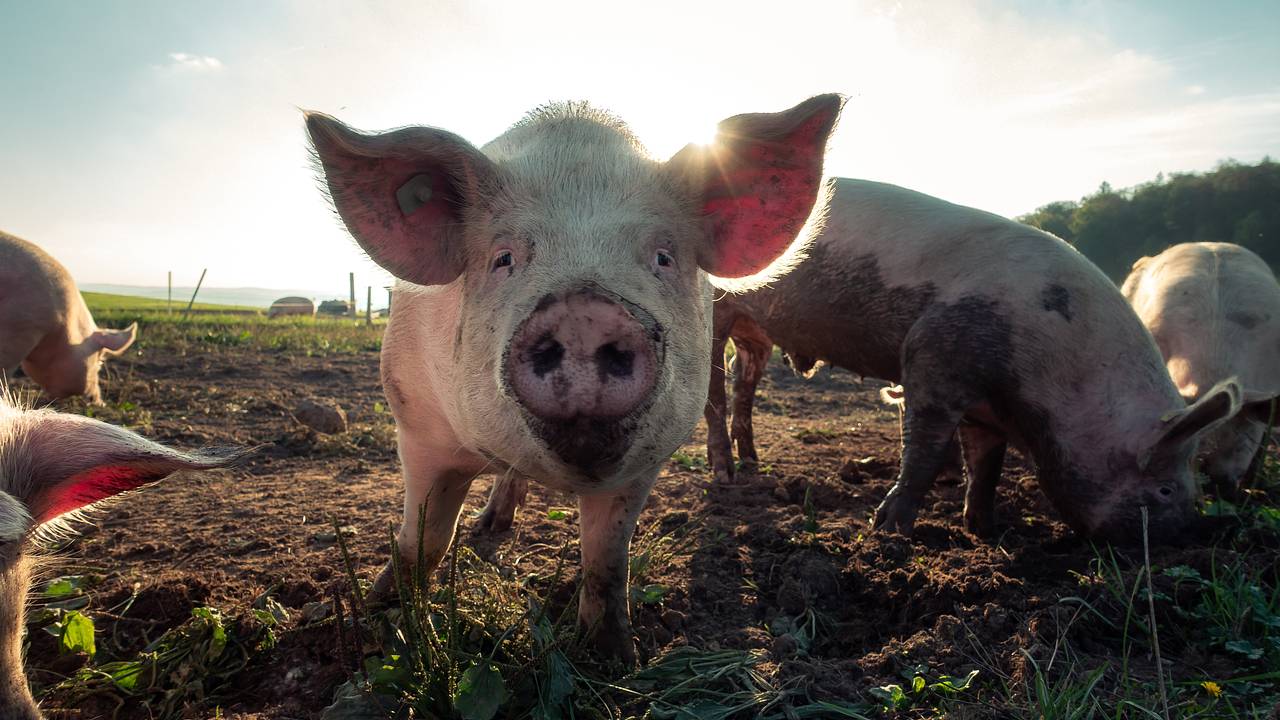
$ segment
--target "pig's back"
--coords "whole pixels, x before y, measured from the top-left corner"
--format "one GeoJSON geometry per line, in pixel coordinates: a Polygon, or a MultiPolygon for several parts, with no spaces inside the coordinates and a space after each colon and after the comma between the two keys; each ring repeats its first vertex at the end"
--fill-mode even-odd
{"type": "Polygon", "coordinates": [[[1270,267],[1259,256],[1244,248],[1230,243],[1188,243],[1173,246],[1154,258],[1142,258],[1125,284],[1125,293],[1144,322],[1152,331],[1179,387],[1189,389],[1194,384],[1200,391],[1219,381],[1235,375],[1247,391],[1280,395],[1280,285],[1270,267]]]}
{"type": "Polygon", "coordinates": [[[71,295],[79,295],[75,284],[64,267],[39,247],[18,237],[0,231],[0,339],[20,328],[49,327],[65,324],[71,309],[71,295]]]}
{"type": "MultiPolygon", "coordinates": [[[[990,299],[1028,339],[1026,344],[1044,348],[1044,336],[1053,337],[1080,353],[1109,341],[1108,356],[1120,345],[1150,346],[1150,339],[1114,285],[1100,270],[1059,238],[1002,217],[888,184],[841,178],[836,183],[825,228],[810,247],[809,258],[771,286],[731,300],[742,304],[786,351],[818,358],[861,374],[899,382],[901,350],[909,330],[928,310],[973,297],[990,299]],[[1091,337],[1090,329],[1113,327],[1107,338],[1091,337]]],[[[1133,349],[1154,355],[1154,347],[1133,349]]]]}

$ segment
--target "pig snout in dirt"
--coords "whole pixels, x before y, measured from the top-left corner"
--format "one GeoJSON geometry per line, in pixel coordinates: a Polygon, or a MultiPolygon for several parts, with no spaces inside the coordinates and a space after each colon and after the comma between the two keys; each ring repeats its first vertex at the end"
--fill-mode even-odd
{"type": "MultiPolygon", "coordinates": [[[[397,543],[405,560],[434,569],[450,545],[467,490],[475,476],[489,472],[534,480],[580,496],[584,577],[578,617],[603,653],[633,661],[627,590],[629,541],[650,488],[668,457],[690,436],[704,405],[711,341],[711,276],[761,283],[784,273],[797,255],[806,223],[821,213],[822,162],[843,100],[825,94],[778,113],[745,114],[723,120],[711,145],[689,145],[665,162],[651,157],[621,120],[583,103],[554,104],[538,109],[482,148],[440,129],[418,126],[368,136],[316,112],[307,115],[307,127],[334,206],[358,244],[399,280],[382,350],[382,380],[396,425],[405,481],[404,518],[397,543]]],[[[487,527],[503,527],[517,503],[514,495],[485,515],[487,527]]],[[[395,579],[385,570],[375,589],[386,592],[395,579]]]]}
{"type": "Polygon", "coordinates": [[[1242,485],[1249,485],[1263,458],[1264,436],[1272,421],[1272,404],[1280,393],[1280,284],[1268,264],[1254,252],[1233,243],[1203,243],[1176,244],[1158,255],[1137,260],[1121,290],[1154,337],[1178,391],[1190,404],[1199,401],[1206,390],[1225,378],[1236,377],[1243,391],[1242,410],[1202,439],[1198,454],[1202,469],[1220,496],[1237,500],[1242,485]]]}
{"type": "Polygon", "coordinates": [[[20,368],[53,399],[84,394],[93,404],[102,404],[98,374],[104,359],[124,353],[137,338],[137,322],[123,330],[100,329],[96,325],[70,273],[39,246],[0,231],[0,379],[20,368]]]}
{"type": "Polygon", "coordinates": [[[22,665],[21,633],[32,568],[38,562],[31,557],[42,534],[66,525],[67,520],[93,504],[162,479],[180,470],[205,470],[228,467],[243,458],[242,452],[182,453],[147,440],[127,430],[87,418],[44,410],[27,410],[14,403],[0,385],[0,718],[36,719],[42,717],[29,690],[22,665]]]}
{"type": "Polygon", "coordinates": [[[637,307],[635,316],[622,303],[590,291],[573,293],[566,298],[546,297],[516,331],[508,353],[507,374],[517,399],[532,417],[531,427],[563,461],[593,474],[622,459],[633,437],[620,422],[648,400],[654,389],[662,353],[662,334],[655,321],[637,307]],[[643,323],[636,315],[647,318],[643,323]]]}

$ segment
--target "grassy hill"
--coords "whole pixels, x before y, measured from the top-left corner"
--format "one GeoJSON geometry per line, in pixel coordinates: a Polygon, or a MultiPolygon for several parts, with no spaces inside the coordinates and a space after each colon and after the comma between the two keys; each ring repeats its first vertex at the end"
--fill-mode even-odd
{"type": "MultiPolygon", "coordinates": [[[[91,312],[96,314],[101,311],[165,312],[168,306],[166,300],[93,292],[81,292],[91,312]]],[[[197,302],[193,305],[193,310],[234,313],[248,311],[261,313],[261,309],[248,306],[224,305],[197,302]]],[[[182,312],[186,307],[186,301],[175,300],[172,305],[174,312],[182,312]]]]}

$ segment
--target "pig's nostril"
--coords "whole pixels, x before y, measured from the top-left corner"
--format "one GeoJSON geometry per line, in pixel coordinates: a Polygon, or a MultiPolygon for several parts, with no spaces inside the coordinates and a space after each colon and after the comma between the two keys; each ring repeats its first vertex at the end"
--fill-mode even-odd
{"type": "Polygon", "coordinates": [[[560,367],[565,351],[564,346],[548,334],[537,342],[529,353],[534,374],[540,378],[560,367]]]}
{"type": "Polygon", "coordinates": [[[630,377],[634,371],[635,352],[620,349],[616,343],[609,343],[598,348],[595,353],[595,359],[601,373],[602,379],[607,376],[622,378],[630,377]]]}

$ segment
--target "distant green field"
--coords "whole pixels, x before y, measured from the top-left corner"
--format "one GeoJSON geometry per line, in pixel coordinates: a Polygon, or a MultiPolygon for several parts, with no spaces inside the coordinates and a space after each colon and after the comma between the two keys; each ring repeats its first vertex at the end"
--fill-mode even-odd
{"type": "Polygon", "coordinates": [[[293,316],[269,319],[261,308],[203,303],[196,303],[190,316],[184,318],[185,302],[173,302],[173,313],[167,313],[165,300],[102,293],[82,292],[86,302],[99,327],[125,327],[136,321],[140,329],[136,350],[161,350],[167,352],[246,350],[322,355],[375,352],[380,348],[385,319],[377,318],[372,326],[366,326],[363,316],[354,321],[344,317],[327,317],[293,316]]]}
{"type": "MultiPolygon", "coordinates": [[[[91,312],[96,314],[101,311],[123,310],[145,312],[164,312],[168,302],[160,299],[92,292],[81,292],[91,312]]],[[[208,311],[239,312],[247,311],[262,312],[262,309],[246,306],[224,305],[196,302],[193,307],[194,310],[208,311]]],[[[175,312],[180,312],[186,309],[186,301],[175,300],[172,305],[175,312]]]]}

